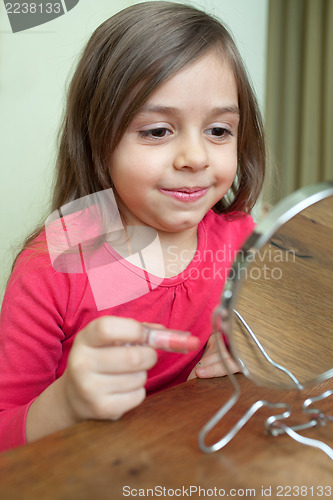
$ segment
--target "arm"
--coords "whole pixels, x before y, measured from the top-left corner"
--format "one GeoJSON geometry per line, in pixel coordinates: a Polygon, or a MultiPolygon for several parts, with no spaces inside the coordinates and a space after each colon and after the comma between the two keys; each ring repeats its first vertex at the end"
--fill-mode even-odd
{"type": "Polygon", "coordinates": [[[62,327],[68,298],[65,292],[61,295],[62,302],[57,302],[52,291],[56,287],[63,288],[65,276],[55,277],[53,270],[49,271],[45,265],[45,255],[38,254],[32,258],[27,251],[21,254],[7,286],[2,306],[0,320],[0,450],[11,448],[25,443],[25,421],[27,412],[33,400],[49,385],[55,380],[57,367],[60,359],[62,342],[65,337],[62,327]]]}
{"type": "MultiPolygon", "coordinates": [[[[153,349],[141,346],[121,347],[117,345],[121,334],[122,342],[130,341],[133,336],[136,340],[141,331],[136,322],[125,320],[126,324],[111,326],[106,336],[104,318],[99,319],[82,329],[74,341],[68,363],[69,368],[57,374],[63,354],[63,342],[77,333],[66,322],[70,311],[76,310],[69,292],[69,276],[61,273],[55,273],[52,268],[41,265],[35,259],[28,259],[24,256],[14,272],[5,293],[0,320],[0,450],[14,447],[65,427],[85,418],[98,418],[97,401],[87,396],[90,383],[91,396],[96,395],[96,383],[100,394],[106,379],[112,379],[112,384],[108,385],[111,393],[117,385],[118,396],[113,397],[108,392],[108,406],[111,400],[112,410],[105,414],[112,418],[117,417],[144,397],[145,369],[155,363],[156,355],[153,349]],[[101,365],[100,357],[107,365],[102,374],[97,372],[101,365]],[[134,376],[120,377],[124,371],[134,376]],[[87,399],[85,407],[83,395],[87,399]],[[134,374],[140,373],[138,379],[134,374]]],[[[85,288],[81,285],[71,294],[81,303],[85,288]]]]}

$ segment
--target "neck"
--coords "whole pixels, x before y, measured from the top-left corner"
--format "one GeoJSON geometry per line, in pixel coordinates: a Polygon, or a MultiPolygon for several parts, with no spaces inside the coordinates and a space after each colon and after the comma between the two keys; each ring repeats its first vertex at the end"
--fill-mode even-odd
{"type": "Polygon", "coordinates": [[[197,247],[197,227],[193,227],[179,233],[158,232],[164,260],[165,270],[165,277],[171,277],[181,273],[189,264],[194,257],[197,247]]]}
{"type": "MultiPolygon", "coordinates": [[[[161,248],[164,262],[164,269],[165,273],[164,277],[172,277],[178,275],[189,265],[195,254],[197,247],[197,235],[198,227],[196,226],[177,232],[172,232],[164,231],[160,229],[156,229],[159,239],[159,244],[161,248]]],[[[125,250],[122,248],[114,246],[115,250],[123,256],[131,255],[135,250],[132,246],[132,237],[128,233],[127,229],[125,229],[125,238],[127,242],[125,250]]],[[[120,210],[122,220],[125,228],[129,226],[136,226],[136,219],[132,215],[128,215],[125,210],[120,210]]],[[[157,252],[153,252],[149,259],[151,263],[155,261],[155,258],[160,259],[157,252]]],[[[150,273],[155,274],[153,270],[147,269],[150,273]]],[[[121,202],[118,202],[120,208],[122,206],[121,202]]],[[[156,266],[160,269],[160,263],[156,266]]],[[[139,239],[141,243],[141,237],[139,234],[139,239]]]]}

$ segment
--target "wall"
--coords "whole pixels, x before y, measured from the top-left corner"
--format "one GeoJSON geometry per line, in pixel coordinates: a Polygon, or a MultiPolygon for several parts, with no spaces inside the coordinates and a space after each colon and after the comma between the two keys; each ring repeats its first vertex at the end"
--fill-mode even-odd
{"type": "MultiPolygon", "coordinates": [[[[2,1],[0,5],[0,202],[0,297],[5,284],[13,257],[21,241],[47,213],[48,201],[50,197],[57,131],[62,112],[66,84],[78,54],[94,29],[104,20],[115,12],[138,2],[126,0],[80,0],[78,4],[65,15],[43,25],[13,34],[2,1]]],[[[247,66],[261,105],[265,101],[266,35],[268,0],[202,0],[192,3],[218,16],[230,27],[247,66]]]]}

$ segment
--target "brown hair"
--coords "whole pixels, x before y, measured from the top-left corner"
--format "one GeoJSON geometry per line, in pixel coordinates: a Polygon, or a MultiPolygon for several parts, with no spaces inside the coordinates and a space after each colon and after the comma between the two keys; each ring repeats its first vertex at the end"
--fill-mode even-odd
{"type": "MultiPolygon", "coordinates": [[[[84,50],[70,84],[63,123],[61,128],[59,150],[56,168],[56,176],[51,211],[56,210],[70,201],[112,187],[109,164],[110,156],[131,121],[153,91],[174,74],[209,51],[216,49],[229,63],[233,71],[238,89],[240,116],[238,136],[238,169],[236,178],[228,194],[213,207],[216,212],[228,212],[236,210],[250,212],[262,188],[265,168],[265,146],[262,122],[256,99],[240,55],[230,34],[219,20],[189,5],[164,1],[150,1],[128,7],[107,20],[95,30],[84,50]]],[[[27,241],[25,247],[40,232],[41,227],[27,241]]]]}

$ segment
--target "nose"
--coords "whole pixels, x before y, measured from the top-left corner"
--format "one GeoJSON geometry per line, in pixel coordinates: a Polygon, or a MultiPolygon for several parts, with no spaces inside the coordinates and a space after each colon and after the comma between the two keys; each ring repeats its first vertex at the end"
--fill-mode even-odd
{"type": "Polygon", "coordinates": [[[174,167],[178,170],[184,170],[184,169],[196,171],[209,167],[209,161],[207,147],[205,142],[205,138],[193,133],[179,138],[176,145],[176,152],[174,160],[174,167]]]}

